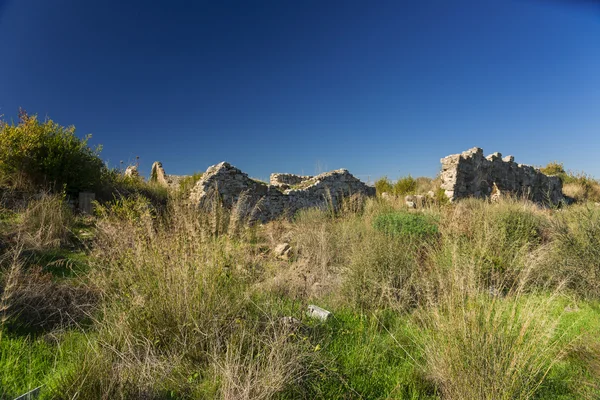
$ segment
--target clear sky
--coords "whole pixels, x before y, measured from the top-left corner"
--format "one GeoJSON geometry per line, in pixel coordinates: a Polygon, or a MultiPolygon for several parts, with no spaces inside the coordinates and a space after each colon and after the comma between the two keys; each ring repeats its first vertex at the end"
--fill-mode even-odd
{"type": "Polygon", "coordinates": [[[553,0],[263,1],[0,0],[0,115],[15,120],[19,106],[65,125],[75,124],[78,135],[93,133],[93,142],[104,144],[103,157],[112,167],[140,156],[142,173],[148,174],[152,161],[161,160],[168,174],[184,174],[202,170],[225,159],[255,177],[264,179],[272,172],[312,173],[345,167],[362,179],[411,174],[433,176],[439,171],[439,158],[479,145],[488,154],[497,151],[515,156],[518,162],[539,165],[558,159],[568,168],[600,177],[600,5],[598,1],[553,0]]]}

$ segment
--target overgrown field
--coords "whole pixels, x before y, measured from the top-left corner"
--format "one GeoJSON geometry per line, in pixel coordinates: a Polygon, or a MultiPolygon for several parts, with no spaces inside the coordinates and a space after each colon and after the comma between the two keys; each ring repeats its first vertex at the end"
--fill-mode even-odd
{"type": "Polygon", "coordinates": [[[293,218],[260,225],[245,220],[243,199],[229,211],[216,202],[202,210],[185,205],[186,196],[199,174],[170,190],[108,168],[86,141],[75,137],[73,127],[64,128],[49,120],[42,122],[22,111],[18,124],[0,121],[0,400],[11,399],[39,386],[44,399],[600,399],[600,209],[600,184],[590,177],[566,173],[560,163],[549,163],[544,172],[558,174],[576,203],[543,209],[524,200],[505,198],[496,203],[474,199],[447,205],[437,179],[405,177],[394,183],[384,178],[376,182],[377,191],[388,195],[370,199],[349,198],[338,211],[331,208],[305,210],[293,218]],[[96,216],[75,215],[68,203],[81,191],[94,191],[99,202],[96,216]],[[432,191],[435,203],[417,211],[406,207],[402,195],[432,191]],[[311,318],[306,312],[311,304],[333,312],[327,321],[311,318]]]}
{"type": "Polygon", "coordinates": [[[414,211],[393,199],[368,199],[364,204],[351,200],[337,213],[314,209],[299,214],[293,221],[277,221],[264,225],[251,225],[218,206],[209,213],[187,208],[175,196],[160,210],[141,196],[106,203],[95,217],[74,217],[58,195],[47,195],[29,202],[26,210],[2,212],[2,279],[0,349],[0,383],[2,398],[10,399],[42,384],[42,398],[73,399],[194,399],[198,398],[251,399],[376,398],[413,399],[591,399],[600,397],[600,340],[600,208],[591,203],[546,210],[525,201],[506,199],[497,204],[475,199],[414,211]],[[307,317],[308,304],[321,306],[334,314],[325,322],[307,317]],[[273,252],[277,244],[289,242],[293,250],[285,259],[273,252]]]}

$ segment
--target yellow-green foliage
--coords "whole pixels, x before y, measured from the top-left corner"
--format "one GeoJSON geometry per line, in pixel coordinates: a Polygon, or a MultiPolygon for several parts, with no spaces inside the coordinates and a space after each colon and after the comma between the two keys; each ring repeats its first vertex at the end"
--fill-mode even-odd
{"type": "Polygon", "coordinates": [[[201,178],[203,174],[202,172],[197,172],[189,176],[187,176],[183,178],[179,181],[179,188],[180,192],[184,194],[188,194],[189,192],[194,186],[201,178]]]}
{"type": "Polygon", "coordinates": [[[415,194],[417,189],[417,181],[409,175],[409,176],[401,178],[394,184],[393,188],[394,194],[399,196],[411,194],[415,194]]]}
{"type": "Polygon", "coordinates": [[[600,201],[600,182],[597,180],[583,173],[566,172],[562,163],[554,162],[550,162],[544,167],[540,168],[540,171],[548,175],[555,175],[559,177],[563,183],[563,193],[577,201],[600,201]]]}
{"type": "Polygon", "coordinates": [[[10,124],[4,121],[0,122],[0,172],[8,182],[14,186],[26,184],[41,185],[47,188],[58,189],[65,187],[68,193],[75,193],[96,188],[99,184],[101,175],[104,165],[99,157],[100,147],[93,149],[88,146],[89,135],[82,139],[76,137],[74,126],[64,127],[48,119],[41,123],[35,115],[31,116],[21,110],[18,124],[10,124]]]}
{"type": "Polygon", "coordinates": [[[97,199],[101,202],[110,201],[116,198],[142,196],[150,200],[155,207],[162,207],[166,206],[167,200],[169,193],[168,189],[162,185],[151,182],[146,182],[141,179],[135,177],[125,176],[118,170],[105,168],[102,173],[100,190],[97,193],[97,199]]]}
{"type": "Polygon", "coordinates": [[[552,175],[559,176],[564,182],[564,180],[568,175],[564,168],[564,167],[563,163],[560,163],[556,161],[552,161],[554,162],[549,162],[545,167],[541,167],[540,170],[543,173],[547,175],[552,175]]]}
{"type": "Polygon", "coordinates": [[[387,177],[383,177],[381,178],[375,182],[375,186],[377,195],[381,195],[383,193],[393,194],[393,186],[392,184],[387,177]]]}

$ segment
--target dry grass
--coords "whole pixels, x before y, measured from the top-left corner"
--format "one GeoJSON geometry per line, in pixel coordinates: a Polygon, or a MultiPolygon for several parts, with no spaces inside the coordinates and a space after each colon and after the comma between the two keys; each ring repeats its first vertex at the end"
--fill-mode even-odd
{"type": "MultiPolygon", "coordinates": [[[[77,395],[87,398],[101,398],[130,397],[159,398],[168,387],[189,398],[218,396],[222,398],[269,398],[295,382],[295,377],[302,375],[304,352],[300,343],[277,326],[277,319],[261,309],[254,301],[252,270],[258,265],[257,256],[250,247],[236,239],[239,235],[238,228],[229,236],[220,228],[216,231],[214,218],[182,205],[175,205],[166,216],[158,217],[147,204],[138,199],[135,203],[118,204],[117,210],[105,210],[104,218],[98,222],[99,233],[94,253],[97,264],[89,279],[101,290],[102,303],[100,317],[96,321],[98,347],[91,348],[83,372],[73,376],[64,389],[69,396],[77,395]]],[[[231,222],[217,224],[232,227],[231,222]]]]}
{"type": "Polygon", "coordinates": [[[536,266],[534,261],[520,271],[518,281],[497,282],[493,285],[481,278],[480,267],[456,250],[451,252],[452,268],[444,268],[443,264],[434,266],[428,275],[426,284],[429,288],[424,299],[425,303],[415,315],[421,330],[415,340],[422,346],[425,362],[423,368],[440,389],[443,399],[532,399],[554,365],[565,357],[569,349],[569,343],[565,343],[557,329],[561,320],[561,315],[555,315],[556,300],[560,293],[560,288],[551,291],[549,295],[544,292],[539,294],[531,293],[530,279],[536,266]]]}
{"type": "Polygon", "coordinates": [[[27,207],[22,214],[22,219],[18,227],[18,234],[26,248],[30,249],[41,250],[57,248],[68,243],[74,219],[71,210],[66,204],[63,196],[56,194],[42,193],[36,198],[30,201],[27,207]]]}
{"type": "MultiPolygon", "coordinates": [[[[261,226],[252,222],[255,205],[243,196],[229,211],[216,200],[201,210],[172,201],[166,211],[158,212],[143,198],[123,199],[101,210],[92,253],[93,267],[87,277],[100,299],[86,351],[80,355],[79,367],[62,377],[53,394],[58,398],[189,398],[262,399],[311,396],[305,393],[370,393],[369,389],[354,388],[346,380],[353,371],[338,371],[333,360],[342,355],[334,353],[327,362],[316,349],[332,340],[340,341],[338,352],[344,351],[344,330],[336,331],[337,322],[298,330],[280,322],[283,316],[303,317],[291,311],[312,302],[349,313],[359,322],[366,315],[386,315],[394,321],[402,321],[405,331],[394,333],[394,323],[384,323],[423,378],[435,388],[435,394],[447,399],[532,399],[544,390],[555,365],[576,356],[588,378],[597,376],[597,359],[593,344],[561,328],[564,313],[555,311],[563,293],[600,299],[595,283],[573,284],[582,280],[594,282],[599,230],[597,210],[573,207],[560,211],[540,208],[526,201],[508,198],[493,204],[479,200],[467,200],[448,206],[433,205],[421,210],[407,210],[403,204],[383,199],[347,199],[335,215],[330,209],[304,210],[293,221],[281,220],[261,226]],[[420,237],[412,224],[379,231],[376,221],[388,215],[418,216],[436,226],[435,234],[420,237]],[[270,249],[282,242],[290,242],[294,250],[291,260],[279,260],[270,249]],[[342,389],[320,388],[332,375],[342,389]]],[[[53,298],[46,290],[60,291],[57,286],[31,271],[28,286],[21,285],[23,271],[18,266],[5,275],[5,305],[15,301],[18,287],[53,298]]],[[[350,335],[371,344],[362,349],[352,349],[356,364],[365,364],[371,355],[366,349],[382,334],[380,326],[364,331],[359,329],[350,335]]],[[[382,371],[400,368],[387,354],[376,358],[382,371]]],[[[27,303],[44,311],[44,304],[30,298],[27,303]]],[[[573,385],[584,380],[580,375],[572,374],[573,385]]],[[[397,218],[399,225],[415,219],[397,218]]]]}
{"type": "Polygon", "coordinates": [[[97,302],[97,295],[91,287],[64,281],[56,281],[50,273],[43,272],[41,267],[25,267],[25,259],[17,246],[17,249],[5,254],[2,266],[5,271],[0,282],[0,311],[2,326],[11,330],[46,331],[65,328],[71,325],[78,324],[89,316],[97,302]]]}

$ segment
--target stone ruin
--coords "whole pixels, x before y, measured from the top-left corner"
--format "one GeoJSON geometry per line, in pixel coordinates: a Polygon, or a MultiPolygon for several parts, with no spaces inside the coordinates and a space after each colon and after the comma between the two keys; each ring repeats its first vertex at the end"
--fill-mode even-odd
{"type": "Polygon", "coordinates": [[[149,181],[156,184],[167,187],[177,187],[182,179],[186,178],[186,176],[174,175],[168,175],[166,174],[161,162],[157,161],[152,164],[152,166],[149,181]]]}
{"type": "Polygon", "coordinates": [[[141,177],[139,173],[138,166],[136,165],[131,165],[127,167],[124,173],[124,176],[127,177],[135,179],[140,179],[141,177]]]}
{"type": "Polygon", "coordinates": [[[547,176],[534,167],[514,162],[514,157],[510,156],[502,157],[501,153],[494,153],[484,158],[483,149],[475,147],[460,154],[451,155],[441,159],[442,167],[441,178],[442,182],[441,187],[445,192],[446,196],[452,201],[467,197],[474,197],[481,198],[496,197],[502,192],[525,197],[535,202],[556,204],[564,200],[561,180],[555,176],[547,176]]]}
{"type": "Polygon", "coordinates": [[[228,163],[223,162],[216,165],[209,167],[191,191],[190,198],[191,203],[195,205],[203,205],[207,202],[213,201],[217,196],[226,208],[243,207],[245,213],[250,219],[264,222],[284,216],[293,216],[298,210],[311,207],[339,207],[343,198],[353,195],[375,196],[375,188],[365,184],[343,169],[333,171],[314,176],[302,176],[290,174],[272,174],[269,184],[250,178],[247,174],[228,163]]]}

